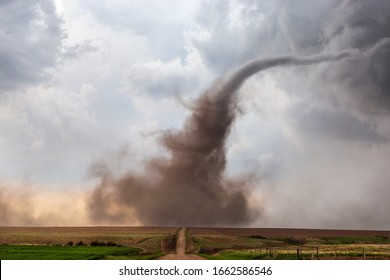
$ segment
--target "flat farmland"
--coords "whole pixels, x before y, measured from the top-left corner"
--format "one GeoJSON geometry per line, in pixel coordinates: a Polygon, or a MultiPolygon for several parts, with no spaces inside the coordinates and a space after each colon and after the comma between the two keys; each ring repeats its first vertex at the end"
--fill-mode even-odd
{"type": "Polygon", "coordinates": [[[165,255],[176,254],[179,232],[185,233],[185,241],[182,255],[175,258],[178,259],[195,254],[207,259],[343,259],[390,259],[390,231],[329,230],[309,229],[236,228],[187,228],[181,231],[179,227],[0,227],[0,259],[158,259],[165,255]]]}
{"type": "Polygon", "coordinates": [[[144,242],[149,239],[154,239],[169,234],[174,234],[178,228],[168,227],[0,227],[0,244],[23,244],[46,245],[61,244],[66,246],[66,243],[71,241],[76,242],[81,241],[87,244],[95,240],[107,242],[111,241],[124,246],[130,246],[144,242]]]}
{"type": "Polygon", "coordinates": [[[178,228],[170,227],[0,227],[0,242],[1,246],[0,259],[112,259],[152,259],[171,252],[175,250],[175,238],[178,228]]]}
{"type": "Polygon", "coordinates": [[[331,230],[311,229],[288,229],[266,228],[187,228],[187,234],[191,252],[198,254],[207,259],[390,259],[390,231],[331,230]]]}
{"type": "Polygon", "coordinates": [[[273,238],[274,237],[284,237],[288,236],[299,237],[332,237],[353,236],[357,237],[372,236],[381,236],[390,238],[390,231],[359,230],[341,230],[319,229],[303,229],[281,228],[207,228],[198,227],[194,228],[187,228],[191,233],[197,235],[209,235],[242,236],[253,236],[255,235],[273,238]]]}

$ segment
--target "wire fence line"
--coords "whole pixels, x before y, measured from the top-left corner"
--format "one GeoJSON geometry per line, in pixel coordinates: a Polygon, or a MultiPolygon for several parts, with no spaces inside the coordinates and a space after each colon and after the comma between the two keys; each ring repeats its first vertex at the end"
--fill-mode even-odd
{"type": "Polygon", "coordinates": [[[298,259],[305,260],[328,259],[359,259],[363,260],[368,259],[390,259],[390,245],[387,244],[383,245],[360,245],[337,245],[331,246],[311,245],[289,246],[276,247],[276,246],[262,248],[240,249],[231,249],[226,251],[243,255],[254,256],[263,259],[298,259]]]}

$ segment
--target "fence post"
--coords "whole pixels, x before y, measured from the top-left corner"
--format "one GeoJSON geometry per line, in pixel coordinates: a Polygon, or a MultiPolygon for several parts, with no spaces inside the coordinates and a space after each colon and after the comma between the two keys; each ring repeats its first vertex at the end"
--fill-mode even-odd
{"type": "Polygon", "coordinates": [[[365,257],[365,247],[363,245],[363,260],[367,259],[365,257]]]}

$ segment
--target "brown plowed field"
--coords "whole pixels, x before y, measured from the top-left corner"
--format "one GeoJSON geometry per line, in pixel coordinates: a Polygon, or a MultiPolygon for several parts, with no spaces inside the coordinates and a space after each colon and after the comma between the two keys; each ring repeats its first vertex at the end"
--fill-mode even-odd
{"type": "Polygon", "coordinates": [[[111,241],[121,245],[130,246],[144,242],[152,238],[159,238],[162,236],[170,234],[175,234],[178,228],[172,227],[119,227],[104,226],[100,227],[0,227],[0,244],[38,244],[42,245],[51,244],[65,244],[70,241],[76,242],[81,241],[87,244],[94,240],[104,241],[106,242],[111,241]]]}
{"type": "Polygon", "coordinates": [[[4,226],[0,226],[0,234],[4,232],[38,232],[36,233],[43,232],[59,233],[68,232],[91,233],[102,233],[100,232],[109,233],[160,233],[158,234],[165,233],[170,233],[174,232],[179,228],[175,227],[137,227],[115,226],[107,226],[85,227],[22,227],[4,226]]]}
{"type": "MultiPolygon", "coordinates": [[[[101,227],[0,227],[0,243],[14,244],[20,243],[46,244],[48,240],[52,242],[62,243],[71,240],[77,241],[79,239],[89,241],[97,238],[104,239],[114,237],[118,241],[124,241],[125,245],[129,239],[141,239],[156,235],[174,234],[179,229],[175,227],[118,227],[105,226],[101,227]]],[[[216,235],[239,236],[261,236],[269,238],[276,237],[343,237],[360,237],[371,236],[390,237],[390,231],[364,230],[339,230],[317,229],[296,229],[274,228],[200,228],[188,228],[190,235],[216,235]]]]}
{"type": "Polygon", "coordinates": [[[263,236],[268,238],[277,237],[345,237],[360,237],[371,236],[390,237],[390,231],[364,230],[340,230],[318,229],[297,229],[275,228],[188,228],[191,234],[196,235],[220,235],[243,236],[263,236]]]}

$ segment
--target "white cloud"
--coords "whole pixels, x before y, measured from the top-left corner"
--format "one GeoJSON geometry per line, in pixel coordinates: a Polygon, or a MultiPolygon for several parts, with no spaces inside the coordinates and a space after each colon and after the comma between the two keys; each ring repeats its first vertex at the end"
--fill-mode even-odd
{"type": "MultiPolygon", "coordinates": [[[[76,168],[86,168],[78,164],[89,159],[84,157],[88,155],[85,150],[91,140],[91,133],[96,134],[97,127],[92,107],[96,91],[88,85],[83,85],[79,92],[75,93],[62,91],[57,89],[46,89],[39,87],[30,89],[27,93],[19,95],[17,99],[11,96],[7,106],[0,106],[0,112],[2,116],[0,124],[2,133],[1,149],[5,151],[3,155],[4,159],[1,163],[3,176],[11,175],[15,180],[26,178],[45,180],[52,177],[56,180],[62,180],[64,176],[70,178],[68,172],[74,172],[76,168]]],[[[78,177],[84,172],[81,170],[72,175],[78,177]]]]}

